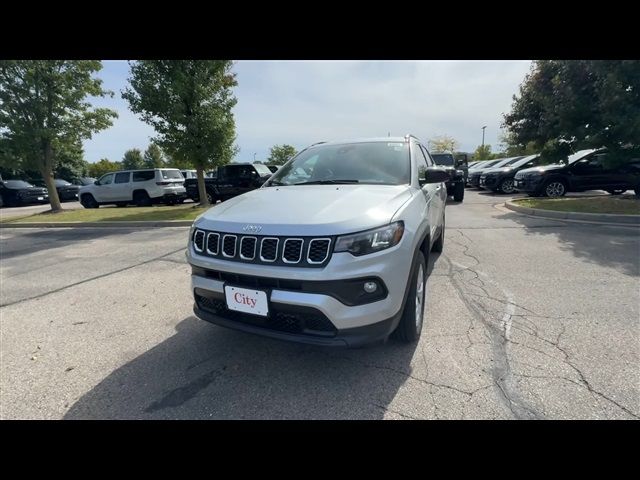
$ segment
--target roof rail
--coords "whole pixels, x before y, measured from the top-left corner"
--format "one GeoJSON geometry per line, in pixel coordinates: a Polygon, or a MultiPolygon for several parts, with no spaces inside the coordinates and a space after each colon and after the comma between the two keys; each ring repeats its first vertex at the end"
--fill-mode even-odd
{"type": "Polygon", "coordinates": [[[418,137],[412,134],[406,134],[404,138],[405,138],[405,141],[409,141],[410,138],[415,138],[413,139],[419,140],[418,137]]]}

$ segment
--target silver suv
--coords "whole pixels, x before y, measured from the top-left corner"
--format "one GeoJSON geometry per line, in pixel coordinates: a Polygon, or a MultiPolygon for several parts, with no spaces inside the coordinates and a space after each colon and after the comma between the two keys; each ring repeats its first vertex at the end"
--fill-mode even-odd
{"type": "Polygon", "coordinates": [[[191,288],[195,298],[194,312],[199,318],[219,325],[272,337],[322,345],[356,346],[386,339],[393,331],[403,341],[416,341],[421,334],[426,294],[428,252],[443,250],[447,171],[435,165],[427,150],[415,136],[402,137],[388,137],[315,144],[303,150],[284,165],[260,188],[232,199],[206,212],[195,220],[189,235],[187,258],[192,267],[191,288]]]}
{"type": "Polygon", "coordinates": [[[134,204],[138,206],[149,206],[155,203],[164,203],[171,204],[180,203],[186,199],[186,191],[184,185],[185,179],[179,169],[172,168],[131,170],[108,173],[101,177],[92,184],[82,186],[79,191],[79,198],[82,205],[86,208],[97,208],[101,205],[112,204],[123,207],[129,204],[134,204]]]}

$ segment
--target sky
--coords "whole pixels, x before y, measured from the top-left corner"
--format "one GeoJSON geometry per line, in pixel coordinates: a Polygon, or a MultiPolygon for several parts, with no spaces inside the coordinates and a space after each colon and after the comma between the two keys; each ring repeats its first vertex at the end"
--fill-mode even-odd
{"type": "MultiPolygon", "coordinates": [[[[234,66],[238,83],[235,92],[238,102],[234,111],[239,152],[234,161],[264,161],[268,156],[270,147],[276,144],[291,144],[299,150],[315,142],[361,137],[413,134],[425,141],[438,135],[447,134],[458,140],[462,151],[473,152],[482,141],[482,126],[486,125],[485,144],[491,144],[495,152],[498,148],[502,115],[510,110],[512,99],[530,69],[531,61],[475,61],[237,61],[234,66]]],[[[86,160],[95,162],[102,158],[121,160],[125,151],[131,148],[146,149],[155,131],[129,110],[127,102],[121,98],[121,92],[126,87],[129,68],[127,61],[105,61],[98,75],[104,82],[103,87],[114,92],[113,98],[92,99],[94,105],[112,108],[120,114],[111,127],[95,135],[84,143],[86,160]]]]}

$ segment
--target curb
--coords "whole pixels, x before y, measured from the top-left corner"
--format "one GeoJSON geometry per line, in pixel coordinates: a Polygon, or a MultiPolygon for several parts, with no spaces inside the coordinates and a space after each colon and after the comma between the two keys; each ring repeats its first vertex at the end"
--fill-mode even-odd
{"type": "Polygon", "coordinates": [[[605,223],[613,223],[640,226],[640,215],[610,214],[585,213],[577,212],[572,212],[556,211],[541,209],[536,209],[519,205],[511,201],[506,201],[504,205],[507,209],[524,214],[544,218],[566,220],[575,220],[588,222],[605,223]]]}
{"type": "Polygon", "coordinates": [[[88,227],[131,228],[147,228],[176,227],[190,227],[193,223],[192,219],[188,221],[139,221],[85,222],[50,222],[14,223],[0,222],[0,229],[13,228],[84,228],[88,227]]]}

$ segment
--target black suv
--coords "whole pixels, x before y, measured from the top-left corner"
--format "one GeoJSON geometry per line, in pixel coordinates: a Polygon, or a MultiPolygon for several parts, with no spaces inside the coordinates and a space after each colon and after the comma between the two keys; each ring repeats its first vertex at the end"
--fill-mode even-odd
{"type": "MultiPolygon", "coordinates": [[[[221,166],[209,174],[212,176],[205,177],[205,187],[210,204],[214,204],[218,200],[222,201],[250,191],[260,187],[271,175],[270,169],[265,164],[235,163],[221,166]]],[[[187,196],[197,203],[199,200],[199,196],[197,178],[187,178],[184,183],[187,196]]]]}
{"type": "Polygon", "coordinates": [[[590,190],[604,190],[612,194],[619,194],[631,189],[635,189],[636,194],[640,196],[640,154],[632,155],[620,162],[615,162],[608,158],[610,154],[604,149],[578,151],[567,158],[566,163],[546,165],[522,170],[517,173],[514,178],[514,188],[533,196],[559,197],[568,192],[576,192],[590,190]]]}
{"type": "Polygon", "coordinates": [[[484,188],[480,186],[480,178],[482,174],[487,171],[491,168],[496,168],[503,167],[510,164],[514,163],[524,156],[517,157],[513,157],[496,159],[482,162],[478,164],[471,169],[469,173],[468,183],[471,187],[484,188]]]}
{"type": "Polygon", "coordinates": [[[462,202],[464,198],[464,192],[466,180],[465,172],[466,171],[459,167],[463,165],[466,166],[466,162],[457,162],[452,153],[438,152],[430,152],[435,164],[444,168],[450,176],[450,180],[446,182],[447,194],[449,196],[453,196],[456,202],[462,202]]]}
{"type": "Polygon", "coordinates": [[[540,155],[536,154],[527,156],[507,166],[498,168],[490,168],[482,171],[480,178],[479,187],[490,189],[495,192],[499,192],[507,194],[514,193],[514,177],[518,171],[539,165],[540,161],[540,155]]]}

